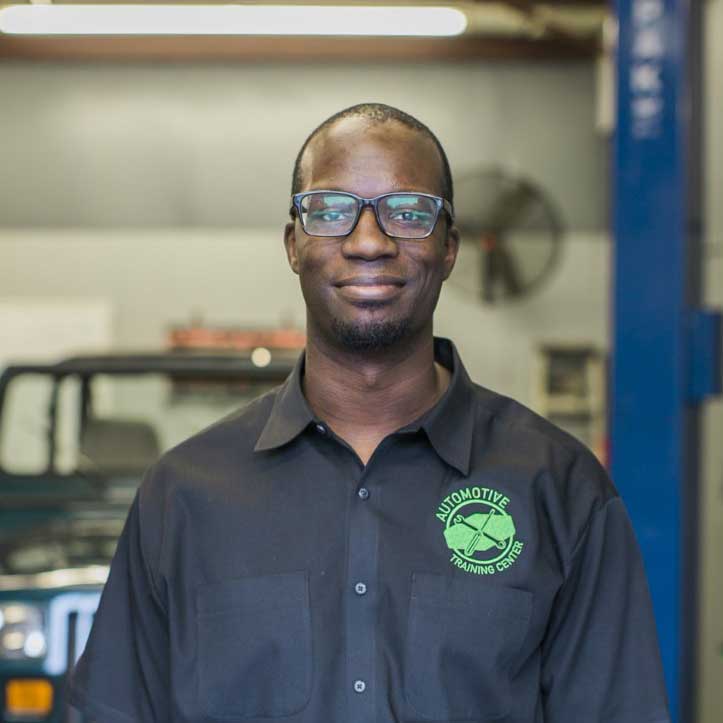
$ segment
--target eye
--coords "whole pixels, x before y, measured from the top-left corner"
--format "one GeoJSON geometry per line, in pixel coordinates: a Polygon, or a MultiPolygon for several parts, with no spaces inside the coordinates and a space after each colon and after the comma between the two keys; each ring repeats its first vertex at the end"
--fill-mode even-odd
{"type": "Polygon", "coordinates": [[[306,197],[302,205],[306,211],[306,222],[310,224],[335,225],[353,222],[356,210],[355,202],[348,197],[339,194],[317,193],[306,197]]]}
{"type": "Polygon", "coordinates": [[[333,222],[349,219],[353,215],[349,211],[337,209],[323,209],[310,212],[309,214],[309,218],[314,221],[333,222]]]}
{"type": "Polygon", "coordinates": [[[436,218],[437,210],[433,199],[417,194],[394,194],[386,197],[383,202],[382,214],[388,224],[392,224],[401,234],[408,233],[417,233],[432,227],[436,218]]]}
{"type": "Polygon", "coordinates": [[[431,221],[432,215],[427,212],[413,209],[397,209],[390,214],[390,219],[396,222],[409,223],[427,223],[431,221]]]}

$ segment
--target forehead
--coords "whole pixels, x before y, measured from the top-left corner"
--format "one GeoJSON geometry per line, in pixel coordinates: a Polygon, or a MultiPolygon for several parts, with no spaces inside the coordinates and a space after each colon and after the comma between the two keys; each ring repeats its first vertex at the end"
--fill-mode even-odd
{"type": "Polygon", "coordinates": [[[314,138],[305,151],[301,164],[302,190],[328,188],[350,191],[366,197],[397,190],[415,190],[436,194],[441,194],[442,165],[440,155],[432,140],[422,133],[394,121],[375,123],[363,118],[347,118],[337,122],[314,138]]]}

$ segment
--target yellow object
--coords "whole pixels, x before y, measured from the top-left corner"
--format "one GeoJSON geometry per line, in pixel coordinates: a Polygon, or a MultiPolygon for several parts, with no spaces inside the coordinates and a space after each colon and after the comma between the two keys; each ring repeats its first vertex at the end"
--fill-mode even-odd
{"type": "Polygon", "coordinates": [[[44,716],[52,710],[53,702],[53,687],[49,681],[42,679],[16,679],[6,682],[6,715],[21,716],[44,716]]]}

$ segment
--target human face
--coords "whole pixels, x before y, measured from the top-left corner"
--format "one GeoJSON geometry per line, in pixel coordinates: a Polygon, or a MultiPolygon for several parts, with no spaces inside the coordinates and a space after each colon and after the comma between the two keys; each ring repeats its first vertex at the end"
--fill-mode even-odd
{"type": "MultiPolygon", "coordinates": [[[[372,208],[364,208],[353,232],[345,237],[316,237],[305,234],[298,217],[285,228],[285,243],[290,267],[298,274],[307,309],[307,332],[309,336],[347,350],[370,351],[391,347],[412,336],[432,333],[432,318],[443,282],[452,271],[458,248],[458,233],[443,213],[429,238],[414,240],[389,237],[380,230],[372,208]]],[[[440,195],[441,161],[435,145],[420,133],[394,122],[373,125],[364,119],[350,118],[340,121],[316,138],[307,149],[302,162],[303,190],[330,189],[352,192],[367,198],[396,191],[414,191],[440,195]]]]}

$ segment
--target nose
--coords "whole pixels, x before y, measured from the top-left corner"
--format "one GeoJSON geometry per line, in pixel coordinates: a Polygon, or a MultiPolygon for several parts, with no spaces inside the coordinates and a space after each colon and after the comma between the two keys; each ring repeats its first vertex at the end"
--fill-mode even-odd
{"type": "Polygon", "coordinates": [[[355,257],[367,260],[372,260],[382,257],[398,255],[398,247],[394,239],[384,234],[377,222],[373,207],[368,206],[363,208],[356,226],[352,233],[345,237],[342,247],[342,253],[347,257],[355,257]]]}

